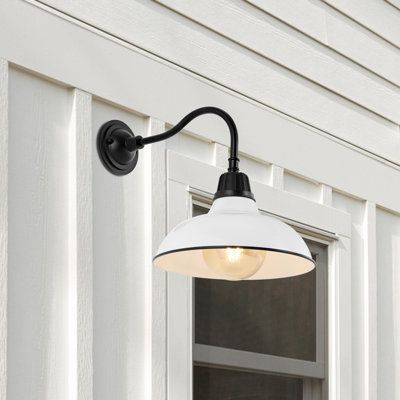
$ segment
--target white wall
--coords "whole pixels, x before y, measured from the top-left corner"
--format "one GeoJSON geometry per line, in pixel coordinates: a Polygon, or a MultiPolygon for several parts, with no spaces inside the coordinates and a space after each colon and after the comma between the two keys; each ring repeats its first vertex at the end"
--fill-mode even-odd
{"type": "MultiPolygon", "coordinates": [[[[336,398],[360,400],[396,400],[400,395],[400,337],[398,291],[400,212],[400,8],[396,1],[362,0],[297,1],[227,0],[208,1],[80,0],[4,0],[0,6],[0,378],[0,399],[162,399],[165,393],[166,355],[165,275],[151,272],[151,254],[164,232],[166,213],[166,176],[164,147],[144,151],[133,174],[122,179],[109,175],[99,163],[94,138],[101,123],[112,118],[125,120],[140,134],[156,132],[198,106],[216,105],[229,111],[239,126],[242,167],[257,182],[348,213],[352,221],[350,251],[343,246],[350,260],[348,326],[342,326],[344,338],[338,345],[346,347],[350,371],[337,380],[336,398]]],[[[228,138],[224,124],[211,117],[194,121],[185,132],[167,143],[168,149],[210,165],[221,166],[227,150],[228,138]]]]}

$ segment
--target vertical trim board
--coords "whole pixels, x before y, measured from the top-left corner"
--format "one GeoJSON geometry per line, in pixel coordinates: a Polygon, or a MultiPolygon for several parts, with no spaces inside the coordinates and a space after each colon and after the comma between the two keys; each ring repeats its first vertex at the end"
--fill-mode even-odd
{"type": "Polygon", "coordinates": [[[332,205],[332,187],[329,186],[324,184],[320,184],[320,203],[326,206],[331,207],[332,205]]]}
{"type": "Polygon", "coordinates": [[[271,164],[269,167],[270,177],[269,184],[274,188],[279,190],[283,190],[284,188],[284,168],[274,164],[271,164]]]}
{"type": "MultiPolygon", "coordinates": [[[[167,294],[168,302],[167,325],[168,351],[167,349],[168,375],[168,379],[167,398],[171,400],[180,399],[192,399],[192,368],[193,364],[192,347],[192,278],[185,276],[172,273],[167,273],[167,294]]],[[[176,225],[189,217],[190,200],[186,184],[176,182],[169,179],[168,184],[168,230],[170,230],[176,225]]]]}
{"type": "Polygon", "coordinates": [[[69,291],[70,295],[69,308],[70,318],[69,323],[70,334],[69,387],[71,400],[93,400],[93,273],[92,196],[92,165],[91,96],[83,91],[75,89],[70,131],[70,185],[69,216],[70,220],[69,253],[70,260],[69,267],[69,291]]]}
{"type": "Polygon", "coordinates": [[[227,161],[229,157],[229,148],[226,146],[216,142],[214,143],[213,164],[213,165],[221,169],[225,169],[227,164],[227,161]]]}
{"type": "Polygon", "coordinates": [[[343,236],[340,236],[338,241],[329,247],[329,255],[328,280],[329,284],[328,297],[328,331],[329,343],[328,347],[329,377],[329,394],[328,398],[334,400],[346,400],[352,398],[352,361],[351,357],[352,345],[351,312],[351,269],[351,239],[343,236]]]}
{"type": "Polygon", "coordinates": [[[370,400],[377,400],[377,261],[376,238],[376,205],[371,202],[365,202],[364,227],[364,257],[365,263],[363,289],[364,319],[363,317],[364,325],[363,329],[364,337],[364,398],[370,400]]]}
{"type": "MultiPolygon", "coordinates": [[[[166,175],[165,142],[154,143],[142,152],[145,166],[145,210],[146,218],[144,230],[146,247],[145,260],[145,329],[146,333],[145,340],[145,392],[145,400],[162,400],[166,398],[167,350],[166,334],[167,326],[166,272],[158,268],[154,268],[152,259],[166,232],[166,175]]],[[[154,135],[165,131],[165,123],[150,117],[147,121],[147,135],[154,135]]]]}
{"type": "Polygon", "coordinates": [[[6,60],[0,58],[0,399],[6,399],[7,383],[7,280],[8,258],[8,64],[6,60]]]}

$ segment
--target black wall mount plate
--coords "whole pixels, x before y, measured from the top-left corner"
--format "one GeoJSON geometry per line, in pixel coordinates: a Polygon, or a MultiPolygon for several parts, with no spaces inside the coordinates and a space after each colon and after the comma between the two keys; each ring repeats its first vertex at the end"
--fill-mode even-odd
{"type": "Polygon", "coordinates": [[[128,151],[125,145],[127,139],[135,136],[132,131],[124,122],[117,120],[112,120],[103,124],[99,130],[97,138],[97,148],[100,159],[106,169],[114,175],[121,176],[128,174],[134,169],[138,161],[138,151],[128,151]]]}

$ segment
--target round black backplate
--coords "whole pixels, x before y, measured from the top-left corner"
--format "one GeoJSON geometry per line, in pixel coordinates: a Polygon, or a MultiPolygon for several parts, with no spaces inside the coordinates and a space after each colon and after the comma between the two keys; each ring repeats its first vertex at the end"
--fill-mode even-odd
{"type": "Polygon", "coordinates": [[[103,124],[98,133],[97,140],[97,148],[100,159],[107,170],[113,174],[120,176],[128,174],[135,168],[138,160],[138,151],[128,151],[125,145],[127,139],[135,136],[132,131],[124,122],[117,120],[112,120],[103,124]]]}

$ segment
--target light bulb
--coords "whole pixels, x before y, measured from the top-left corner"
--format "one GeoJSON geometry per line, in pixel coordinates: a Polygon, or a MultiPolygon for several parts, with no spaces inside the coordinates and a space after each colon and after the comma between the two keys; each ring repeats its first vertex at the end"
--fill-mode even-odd
{"type": "Polygon", "coordinates": [[[247,278],[255,274],[260,268],[264,261],[266,252],[262,250],[255,250],[236,247],[225,247],[227,248],[209,249],[203,249],[203,258],[208,267],[215,272],[222,278],[229,280],[238,280],[247,278]]]}

